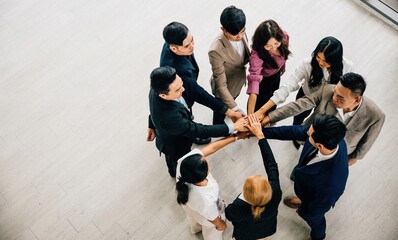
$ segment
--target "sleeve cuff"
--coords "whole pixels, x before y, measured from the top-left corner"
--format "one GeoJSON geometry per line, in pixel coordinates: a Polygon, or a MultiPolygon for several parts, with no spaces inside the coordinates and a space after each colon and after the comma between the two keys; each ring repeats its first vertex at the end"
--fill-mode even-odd
{"type": "Polygon", "coordinates": [[[272,96],[270,99],[277,105],[283,103],[284,101],[275,96],[272,96]]]}
{"type": "Polygon", "coordinates": [[[239,106],[238,105],[236,106],[231,109],[232,111],[236,111],[239,110],[239,106]]]}
{"type": "Polygon", "coordinates": [[[233,123],[228,123],[230,124],[227,124],[229,130],[229,134],[233,134],[234,132],[234,127],[233,123]]]}
{"type": "Polygon", "coordinates": [[[255,81],[250,82],[248,85],[247,92],[246,92],[247,94],[254,93],[258,95],[259,93],[259,88],[260,82],[255,80],[255,81]]]}

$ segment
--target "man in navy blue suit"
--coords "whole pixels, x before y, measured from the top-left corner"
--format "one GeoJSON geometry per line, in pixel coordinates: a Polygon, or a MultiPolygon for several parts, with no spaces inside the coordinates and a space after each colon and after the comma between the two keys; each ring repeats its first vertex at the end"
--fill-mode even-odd
{"type": "MultiPolygon", "coordinates": [[[[192,107],[195,102],[199,103],[210,108],[214,111],[222,113],[231,118],[234,122],[244,115],[239,111],[233,111],[227,107],[222,102],[211,95],[198,84],[197,81],[199,73],[199,68],[193,53],[194,49],[194,40],[192,35],[188,29],[184,24],[177,22],[172,22],[165,27],[163,31],[163,35],[165,42],[161,53],[160,62],[160,66],[169,66],[176,69],[177,75],[182,79],[185,90],[182,95],[192,114],[192,107]]],[[[193,143],[204,144],[210,142],[210,138],[205,139],[195,138],[193,143]]],[[[148,128],[148,140],[155,139],[155,133],[154,129],[148,128]]]]}
{"type": "Polygon", "coordinates": [[[311,126],[290,126],[270,128],[263,129],[264,135],[268,138],[272,139],[305,141],[304,147],[299,159],[299,162],[294,172],[295,178],[294,185],[294,189],[297,196],[289,196],[284,198],[284,204],[292,208],[297,208],[297,212],[308,224],[311,228],[311,237],[313,240],[324,239],[326,235],[326,226],[325,213],[329,211],[335,204],[344,191],[348,175],[348,157],[346,144],[344,138],[346,131],[345,125],[335,116],[322,114],[316,116],[311,126]]]}

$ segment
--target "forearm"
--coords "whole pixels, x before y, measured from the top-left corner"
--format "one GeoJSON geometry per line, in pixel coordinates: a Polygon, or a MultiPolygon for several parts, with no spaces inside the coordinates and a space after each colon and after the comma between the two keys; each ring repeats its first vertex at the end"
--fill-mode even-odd
{"type": "Polygon", "coordinates": [[[215,225],[216,229],[221,231],[225,229],[226,228],[226,224],[224,220],[223,221],[219,215],[218,217],[213,220],[210,221],[211,223],[215,225]]]}
{"type": "Polygon", "coordinates": [[[148,118],[148,128],[153,129],[155,129],[155,127],[152,120],[151,115],[149,115],[148,118]]]}
{"type": "Polygon", "coordinates": [[[266,139],[260,139],[258,143],[260,148],[263,160],[264,167],[266,172],[268,176],[268,179],[273,186],[274,191],[275,190],[280,188],[278,166],[276,162],[272,151],[266,139]]]}
{"type": "Polygon", "coordinates": [[[184,82],[185,93],[184,94],[188,95],[195,101],[205,106],[210,108],[214,111],[220,111],[224,113],[225,113],[226,109],[223,103],[219,100],[209,93],[198,84],[197,83],[193,77],[186,75],[188,76],[184,76],[184,78],[180,76],[182,79],[186,79],[184,82]]]}
{"type": "Polygon", "coordinates": [[[263,128],[262,130],[264,134],[267,139],[290,140],[293,140],[306,141],[308,137],[307,132],[309,128],[309,126],[299,125],[301,126],[283,126],[279,127],[263,128]]]}
{"type": "Polygon", "coordinates": [[[237,105],[237,104],[234,98],[228,89],[227,86],[223,86],[221,87],[217,87],[216,91],[217,93],[217,97],[219,97],[224,104],[229,108],[232,109],[236,107],[237,105]]]}
{"type": "Polygon", "coordinates": [[[222,148],[231,143],[235,141],[235,137],[232,135],[230,136],[229,136],[211,143],[200,149],[203,154],[205,157],[210,155],[222,148]]]}
{"type": "Polygon", "coordinates": [[[263,115],[271,108],[276,105],[274,101],[270,99],[270,100],[267,101],[260,109],[255,112],[262,115],[263,115]]]}
{"type": "Polygon", "coordinates": [[[251,93],[249,96],[247,106],[247,114],[251,114],[254,113],[255,106],[257,98],[257,95],[255,93],[251,93]]]}
{"type": "Polygon", "coordinates": [[[294,102],[291,102],[273,111],[268,114],[269,117],[271,122],[277,122],[286,118],[293,116],[295,116],[307,110],[314,109],[317,105],[317,103],[312,99],[307,96],[303,96],[305,97],[299,99],[294,102]]]}

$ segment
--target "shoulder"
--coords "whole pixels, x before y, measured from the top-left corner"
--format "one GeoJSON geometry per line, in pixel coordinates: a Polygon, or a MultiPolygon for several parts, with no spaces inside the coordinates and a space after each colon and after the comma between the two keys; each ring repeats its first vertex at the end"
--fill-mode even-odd
{"type": "Polygon", "coordinates": [[[236,207],[246,207],[251,206],[251,205],[238,197],[229,205],[227,206],[236,207]]]}
{"type": "Polygon", "coordinates": [[[219,34],[218,34],[216,38],[215,38],[211,44],[209,51],[209,53],[213,51],[220,51],[221,49],[225,48],[224,42],[223,44],[224,38],[223,40],[224,36],[222,32],[219,34]]]}
{"type": "Polygon", "coordinates": [[[287,32],[285,31],[283,31],[283,36],[286,41],[289,42],[289,36],[287,32]]]}
{"type": "Polygon", "coordinates": [[[336,85],[332,84],[331,84],[325,83],[327,84],[322,84],[320,90],[325,96],[325,94],[328,95],[333,94],[334,90],[334,89],[336,85]]]}
{"type": "Polygon", "coordinates": [[[258,58],[259,55],[257,51],[253,49],[252,49],[250,53],[250,56],[257,56],[258,58]]]}
{"type": "Polygon", "coordinates": [[[305,57],[299,66],[299,68],[303,69],[310,72],[312,70],[311,61],[312,61],[312,57],[307,57],[306,59],[305,57]]]}
{"type": "Polygon", "coordinates": [[[338,153],[343,155],[344,156],[348,156],[347,149],[347,145],[345,140],[343,139],[339,142],[338,146],[339,145],[338,153]]]}
{"type": "Polygon", "coordinates": [[[252,49],[250,53],[250,61],[257,61],[261,62],[260,61],[262,62],[262,60],[259,55],[257,51],[252,49]]]}
{"type": "Polygon", "coordinates": [[[175,65],[174,63],[176,59],[176,55],[171,51],[168,44],[166,42],[163,46],[160,59],[160,66],[168,66],[175,67],[175,65]]]}
{"type": "Polygon", "coordinates": [[[311,66],[312,57],[306,57],[308,58],[304,58],[302,64],[305,65],[311,66]]]}
{"type": "Polygon", "coordinates": [[[343,74],[349,72],[353,71],[352,70],[353,64],[353,62],[349,60],[344,57],[343,58],[343,74]]]}
{"type": "Polygon", "coordinates": [[[381,109],[374,101],[369,98],[365,96],[363,96],[362,99],[362,104],[363,106],[367,116],[380,119],[380,118],[384,119],[385,118],[385,114],[381,109]]]}
{"type": "Polygon", "coordinates": [[[179,162],[188,157],[193,155],[198,154],[202,156],[203,156],[203,153],[197,148],[195,148],[193,149],[178,160],[179,162]]]}
{"type": "Polygon", "coordinates": [[[203,154],[199,149],[195,148],[196,149],[193,149],[189,152],[183,156],[179,159],[178,158],[177,165],[177,173],[178,175],[176,179],[179,179],[177,178],[181,175],[180,173],[180,169],[179,171],[181,163],[181,162],[188,157],[192,155],[198,154],[202,156],[203,156],[203,154]]]}
{"type": "Polygon", "coordinates": [[[352,67],[353,66],[353,62],[350,60],[344,57],[343,58],[343,66],[348,66],[352,67]]]}

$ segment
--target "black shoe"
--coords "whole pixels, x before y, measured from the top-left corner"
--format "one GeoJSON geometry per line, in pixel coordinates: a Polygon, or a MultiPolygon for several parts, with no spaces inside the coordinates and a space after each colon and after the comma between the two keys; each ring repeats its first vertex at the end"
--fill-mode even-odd
{"type": "Polygon", "coordinates": [[[202,145],[207,144],[211,142],[211,138],[194,138],[193,143],[200,145],[202,145]]]}
{"type": "Polygon", "coordinates": [[[292,140],[293,144],[297,150],[299,149],[301,145],[295,140],[292,140]]]}

